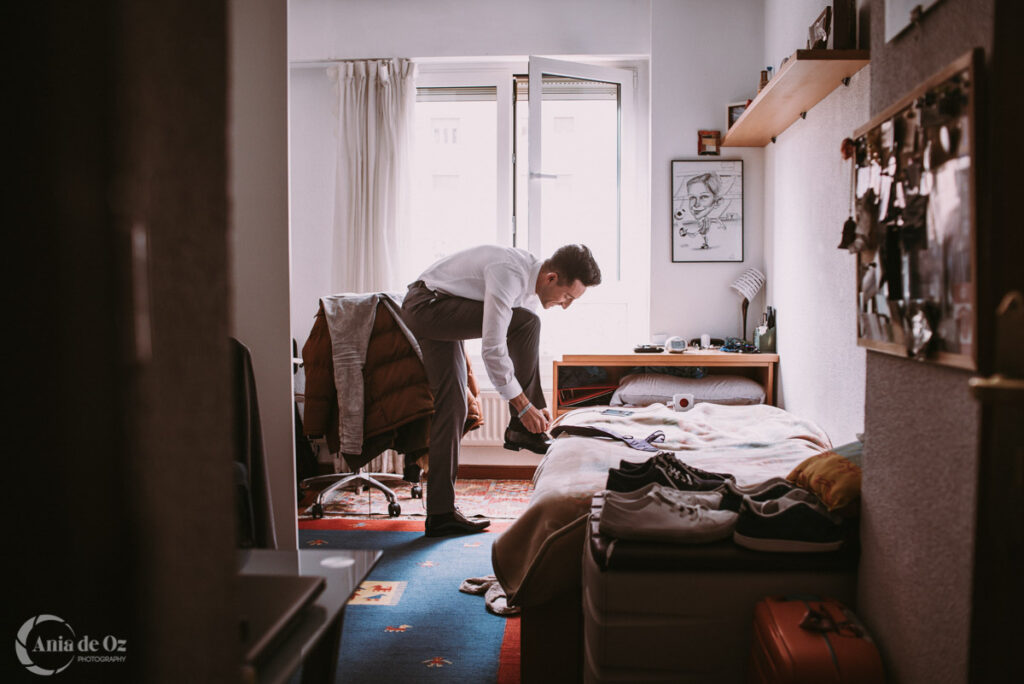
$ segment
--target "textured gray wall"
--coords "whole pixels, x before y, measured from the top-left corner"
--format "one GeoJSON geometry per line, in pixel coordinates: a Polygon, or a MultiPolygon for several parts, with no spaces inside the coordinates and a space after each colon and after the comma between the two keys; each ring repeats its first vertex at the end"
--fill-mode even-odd
{"type": "MultiPolygon", "coordinates": [[[[865,476],[863,486],[862,554],[858,608],[880,644],[892,681],[907,683],[966,682],[968,648],[979,427],[979,410],[966,389],[970,373],[871,352],[867,356],[865,476]]],[[[930,75],[977,45],[991,52],[994,0],[944,0],[925,16],[923,22],[887,44],[884,39],[884,1],[874,0],[871,9],[871,113],[877,114],[930,75]]]]}

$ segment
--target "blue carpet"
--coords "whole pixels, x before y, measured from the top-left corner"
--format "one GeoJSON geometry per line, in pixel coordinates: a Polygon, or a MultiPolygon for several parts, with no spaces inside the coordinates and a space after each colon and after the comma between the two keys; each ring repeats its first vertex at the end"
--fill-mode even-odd
{"type": "Polygon", "coordinates": [[[372,601],[387,601],[389,591],[402,590],[396,605],[347,605],[338,668],[338,682],[496,682],[505,619],[486,612],[483,596],[467,595],[457,590],[463,579],[491,574],[490,553],[495,534],[484,534],[426,539],[421,532],[345,530],[299,530],[300,548],[382,549],[383,555],[366,579],[383,592],[360,592],[372,601]],[[405,582],[405,587],[391,587],[387,582],[405,582]]]}

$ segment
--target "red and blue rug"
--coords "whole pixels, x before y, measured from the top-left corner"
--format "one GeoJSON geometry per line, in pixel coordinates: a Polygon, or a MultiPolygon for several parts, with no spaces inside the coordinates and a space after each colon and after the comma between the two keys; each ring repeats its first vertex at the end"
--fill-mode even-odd
{"type": "Polygon", "coordinates": [[[497,682],[504,684],[519,681],[519,619],[496,616],[486,611],[483,597],[461,593],[458,587],[465,578],[491,575],[491,544],[509,523],[492,523],[489,533],[441,538],[423,537],[423,520],[350,519],[299,520],[299,543],[301,548],[382,549],[382,556],[345,608],[343,633],[337,672],[340,682],[497,682]]]}

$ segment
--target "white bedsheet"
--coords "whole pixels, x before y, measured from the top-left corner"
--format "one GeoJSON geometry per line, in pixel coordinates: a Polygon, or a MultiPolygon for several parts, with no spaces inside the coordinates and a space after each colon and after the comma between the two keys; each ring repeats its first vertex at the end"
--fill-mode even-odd
{"type": "MultiPolygon", "coordinates": [[[[776,476],[783,477],[807,457],[832,447],[828,437],[817,425],[778,408],[766,405],[726,406],[701,402],[686,412],[676,412],[661,404],[629,409],[634,414],[626,416],[601,414],[607,407],[601,406],[578,409],[562,416],[555,424],[586,425],[609,429],[617,433],[643,439],[657,430],[665,432],[665,441],[653,444],[658,450],[673,451],[681,461],[705,470],[733,474],[740,485],[755,484],[776,476]]],[[[563,435],[555,440],[536,472],[534,499],[551,490],[564,490],[566,486],[603,489],[609,467],[617,467],[619,460],[642,462],[654,454],[637,450],[619,441],[563,435]]]]}
{"type": "MultiPolygon", "coordinates": [[[[510,604],[541,604],[579,586],[585,520],[594,493],[605,488],[608,469],[619,465],[620,460],[643,462],[655,454],[634,449],[620,441],[562,434],[554,442],[536,471],[530,507],[494,542],[491,561],[497,577],[509,595],[510,604]]],[[[755,484],[774,477],[784,477],[806,458],[832,447],[829,438],[819,426],[769,405],[727,406],[703,403],[686,412],[676,412],[661,404],[632,409],[631,416],[603,415],[604,406],[577,409],[560,417],[556,423],[605,427],[617,433],[643,439],[657,430],[665,432],[665,441],[653,444],[658,450],[671,451],[682,461],[705,470],[732,474],[740,485],[755,484]]]]}

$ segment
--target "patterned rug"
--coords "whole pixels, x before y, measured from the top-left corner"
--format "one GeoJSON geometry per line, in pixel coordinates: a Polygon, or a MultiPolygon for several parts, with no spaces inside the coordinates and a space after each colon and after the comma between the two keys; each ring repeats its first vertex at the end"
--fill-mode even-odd
{"type": "MultiPolygon", "coordinates": [[[[480,515],[493,520],[516,519],[527,508],[532,490],[532,483],[527,480],[459,479],[456,484],[456,502],[463,514],[469,517],[480,515]]],[[[387,500],[383,493],[372,488],[364,492],[349,490],[332,492],[324,507],[324,517],[356,517],[364,519],[421,520],[426,516],[425,499],[412,497],[410,483],[394,480],[382,482],[395,492],[397,502],[401,508],[401,515],[396,518],[389,518],[387,500]]],[[[299,520],[311,520],[309,509],[316,497],[317,491],[309,491],[299,506],[298,513],[299,520]]]]}
{"type": "Polygon", "coordinates": [[[339,680],[370,684],[384,681],[519,684],[519,619],[494,616],[485,609],[483,597],[461,593],[458,588],[463,579],[491,574],[490,549],[495,538],[512,523],[499,521],[491,526],[489,533],[437,538],[424,537],[420,521],[327,519],[299,521],[299,548],[381,549],[384,555],[354,593],[346,608],[338,666],[339,680]]]}

